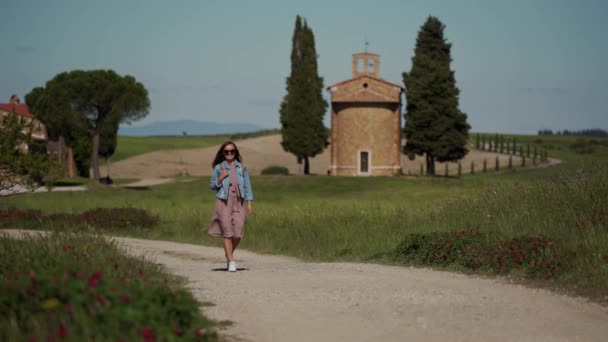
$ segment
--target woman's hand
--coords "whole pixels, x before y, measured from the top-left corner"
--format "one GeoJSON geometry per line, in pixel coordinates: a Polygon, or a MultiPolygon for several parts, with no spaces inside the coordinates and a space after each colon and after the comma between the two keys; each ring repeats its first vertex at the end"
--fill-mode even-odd
{"type": "Polygon", "coordinates": [[[218,177],[218,183],[221,183],[225,177],[226,178],[228,176],[228,172],[227,170],[222,168],[219,176],[218,177]]]}
{"type": "Polygon", "coordinates": [[[248,216],[251,216],[253,213],[252,203],[253,202],[249,201],[247,203],[247,212],[248,216]]]}

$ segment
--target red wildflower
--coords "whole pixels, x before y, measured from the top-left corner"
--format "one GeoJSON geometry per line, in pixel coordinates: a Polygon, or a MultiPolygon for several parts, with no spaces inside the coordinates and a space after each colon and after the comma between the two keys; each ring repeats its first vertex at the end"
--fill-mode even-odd
{"type": "Polygon", "coordinates": [[[28,274],[31,279],[35,278],[36,276],[36,272],[32,270],[30,270],[28,274]]]}
{"type": "Polygon", "coordinates": [[[68,332],[66,328],[63,324],[60,324],[58,331],[58,336],[62,338],[64,338],[68,336],[68,332]]]}
{"type": "Polygon", "coordinates": [[[25,341],[30,342],[36,342],[37,340],[35,336],[31,336],[25,341]]]}
{"type": "Polygon", "coordinates": [[[97,287],[98,281],[98,280],[92,277],[90,279],[89,277],[88,284],[89,288],[93,288],[97,287]]]}
{"type": "Polygon", "coordinates": [[[608,262],[608,255],[605,255],[604,258],[605,261],[608,262]]]}
{"type": "Polygon", "coordinates": [[[149,327],[143,328],[145,329],[140,330],[138,334],[144,338],[144,341],[148,342],[155,341],[153,329],[149,327]]]}
{"type": "Polygon", "coordinates": [[[176,327],[172,328],[171,332],[175,335],[180,335],[182,331],[181,330],[179,327],[176,327]]]}
{"type": "Polygon", "coordinates": [[[71,314],[73,313],[73,306],[70,304],[66,304],[65,307],[66,311],[71,314]]]}
{"type": "Polygon", "coordinates": [[[128,303],[130,301],[130,297],[127,295],[122,295],[121,294],[120,299],[123,303],[128,303]]]}

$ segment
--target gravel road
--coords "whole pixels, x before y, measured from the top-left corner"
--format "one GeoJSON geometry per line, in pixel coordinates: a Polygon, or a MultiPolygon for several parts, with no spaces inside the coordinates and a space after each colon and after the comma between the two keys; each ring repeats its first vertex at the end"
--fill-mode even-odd
{"type": "Polygon", "coordinates": [[[581,299],[511,284],[504,280],[486,279],[459,274],[414,268],[351,263],[309,263],[286,257],[261,255],[245,251],[236,251],[239,272],[227,273],[222,249],[188,244],[127,238],[117,240],[133,253],[151,257],[174,273],[187,278],[191,289],[199,300],[213,302],[215,306],[204,308],[207,315],[216,320],[231,320],[235,324],[221,333],[237,340],[252,341],[514,341],[606,341],[608,334],[608,308],[581,299]]]}

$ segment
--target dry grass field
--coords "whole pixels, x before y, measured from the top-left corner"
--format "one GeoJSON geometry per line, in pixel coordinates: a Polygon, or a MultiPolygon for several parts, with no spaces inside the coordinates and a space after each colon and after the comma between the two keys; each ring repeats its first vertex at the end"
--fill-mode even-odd
{"type": "MultiPolygon", "coordinates": [[[[211,162],[219,146],[191,149],[158,151],[146,153],[113,163],[111,167],[111,174],[113,178],[125,178],[136,179],[173,177],[182,175],[199,176],[206,176],[211,174],[211,162]]],[[[259,175],[264,168],[274,165],[287,167],[292,174],[298,173],[298,165],[295,157],[291,154],[284,151],[280,144],[281,138],[280,134],[271,135],[239,140],[237,144],[252,175],[259,175]]],[[[462,173],[470,172],[471,161],[475,161],[475,169],[477,173],[482,170],[483,160],[487,159],[487,170],[493,170],[495,166],[495,157],[499,157],[501,168],[507,167],[509,155],[473,150],[462,161],[462,173]]],[[[330,150],[328,146],[323,153],[309,160],[311,173],[319,175],[326,175],[330,162],[330,150]]],[[[420,166],[425,160],[419,157],[411,161],[403,154],[401,163],[405,174],[410,174],[414,175],[420,173],[420,166]]],[[[445,171],[444,163],[437,163],[436,170],[438,174],[443,175],[445,171]]],[[[449,163],[449,174],[457,174],[457,163],[449,163]]],[[[513,166],[519,166],[522,160],[518,157],[513,157],[513,166]]],[[[108,174],[104,164],[102,171],[102,175],[108,174]]]]}

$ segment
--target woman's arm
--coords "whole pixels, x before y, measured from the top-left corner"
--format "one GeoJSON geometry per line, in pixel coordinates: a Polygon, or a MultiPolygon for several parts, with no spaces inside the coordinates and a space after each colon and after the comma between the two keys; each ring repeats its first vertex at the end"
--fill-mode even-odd
{"type": "Polygon", "coordinates": [[[247,167],[245,167],[243,172],[244,182],[244,199],[249,202],[249,206],[252,200],[253,202],[253,194],[252,190],[249,176],[247,167]]]}
{"type": "Polygon", "coordinates": [[[222,185],[223,178],[226,176],[222,176],[224,172],[220,172],[220,170],[224,171],[223,170],[220,163],[214,168],[212,175],[210,183],[210,187],[212,190],[216,190],[220,188],[222,185]]]}

